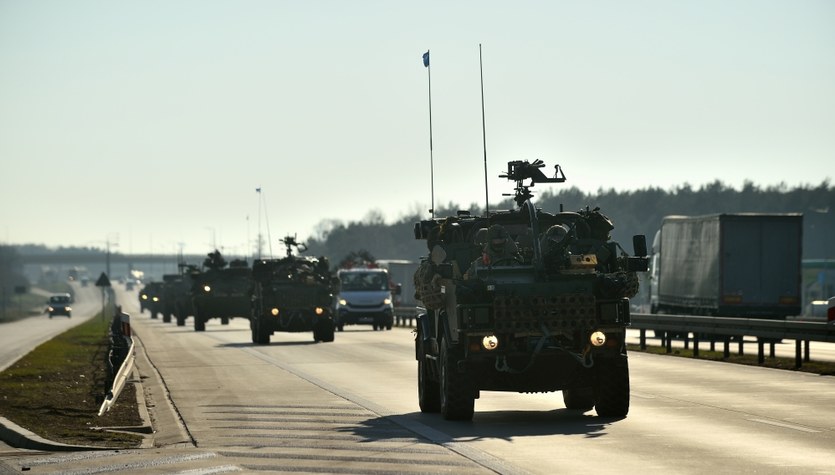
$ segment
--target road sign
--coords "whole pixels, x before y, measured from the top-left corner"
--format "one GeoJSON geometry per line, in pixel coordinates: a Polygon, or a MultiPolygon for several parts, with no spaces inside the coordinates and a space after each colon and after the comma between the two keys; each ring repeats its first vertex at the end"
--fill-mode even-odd
{"type": "Polygon", "coordinates": [[[111,287],[111,284],[105,272],[102,272],[95,284],[96,286],[101,287],[111,287]]]}

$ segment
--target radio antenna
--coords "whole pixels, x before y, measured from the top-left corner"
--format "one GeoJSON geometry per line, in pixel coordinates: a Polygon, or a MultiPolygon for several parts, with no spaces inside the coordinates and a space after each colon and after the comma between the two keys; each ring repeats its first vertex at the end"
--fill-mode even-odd
{"type": "Polygon", "coordinates": [[[489,216],[489,200],[488,187],[487,164],[486,135],[485,115],[484,96],[484,88],[482,58],[482,45],[479,43],[479,60],[481,84],[481,98],[482,120],[483,144],[484,166],[485,199],[485,216],[489,216]]]}
{"type": "Polygon", "coordinates": [[[430,211],[433,220],[435,217],[434,194],[434,172],[433,149],[432,120],[431,95],[431,78],[430,55],[430,51],[428,50],[422,57],[424,66],[427,68],[428,80],[429,113],[430,151],[430,168],[431,198],[431,206],[430,211]]]}

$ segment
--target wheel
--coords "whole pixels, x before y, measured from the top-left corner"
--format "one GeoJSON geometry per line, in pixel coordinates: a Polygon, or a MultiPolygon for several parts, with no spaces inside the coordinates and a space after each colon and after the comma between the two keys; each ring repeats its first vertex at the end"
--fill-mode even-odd
{"type": "Polygon", "coordinates": [[[341,323],[336,326],[338,327],[336,327],[339,332],[342,332],[344,329],[344,324],[341,323]]]}
{"type": "Polygon", "coordinates": [[[267,326],[262,323],[259,318],[254,321],[254,343],[262,345],[269,345],[271,337],[271,332],[267,326]]]}
{"type": "Polygon", "coordinates": [[[441,408],[440,393],[439,383],[431,378],[429,365],[431,364],[426,360],[423,342],[423,337],[419,332],[416,337],[417,371],[418,369],[418,387],[419,405],[422,413],[435,413],[440,412],[441,408]]]}
{"type": "Polygon", "coordinates": [[[176,325],[179,326],[184,326],[185,324],[185,317],[179,316],[177,316],[176,319],[176,325]]]}
{"type": "Polygon", "coordinates": [[[228,325],[229,323],[229,318],[227,317],[222,317],[221,320],[221,324],[224,325],[228,325]]]}
{"type": "Polygon", "coordinates": [[[162,321],[165,323],[170,323],[171,321],[171,314],[169,313],[164,313],[163,316],[162,321]]]}
{"type": "Polygon", "coordinates": [[[194,320],[194,330],[197,332],[205,331],[205,320],[203,320],[203,317],[199,311],[195,309],[194,320]]]}
{"type": "Polygon", "coordinates": [[[563,399],[566,409],[575,410],[587,411],[593,408],[595,404],[595,396],[593,388],[572,388],[562,390],[563,395],[563,399]]]}
{"type": "Polygon", "coordinates": [[[335,335],[335,328],[332,322],[328,321],[322,321],[319,326],[319,340],[323,342],[333,342],[335,335]]]}
{"type": "Polygon", "coordinates": [[[601,358],[596,361],[597,393],[597,400],[595,406],[598,416],[624,418],[628,415],[630,400],[630,391],[628,361],[624,354],[616,358],[601,358]]]}
{"type": "Polygon", "coordinates": [[[372,323],[372,327],[374,331],[377,331],[378,330],[378,326],[375,322],[373,325],[372,323]]]}
{"type": "Polygon", "coordinates": [[[447,420],[472,420],[474,413],[474,399],[467,375],[457,372],[457,357],[458,352],[454,349],[448,348],[445,341],[441,339],[440,346],[440,387],[439,394],[441,415],[447,420]]]}
{"type": "Polygon", "coordinates": [[[158,317],[158,313],[155,311],[152,310],[150,311],[151,315],[152,320],[153,319],[157,319],[158,317]]]}

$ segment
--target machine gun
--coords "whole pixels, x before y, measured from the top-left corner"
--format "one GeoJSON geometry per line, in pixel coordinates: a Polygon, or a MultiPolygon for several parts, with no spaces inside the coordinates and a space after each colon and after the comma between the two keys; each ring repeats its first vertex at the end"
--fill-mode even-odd
{"type": "Polygon", "coordinates": [[[305,243],[301,243],[296,240],[296,235],[293,236],[287,236],[280,240],[286,247],[287,257],[291,257],[293,254],[292,250],[294,246],[299,254],[305,252],[308,248],[305,243]]]}
{"type": "MultiPolygon", "coordinates": [[[[538,159],[531,163],[527,161],[512,161],[508,162],[508,170],[506,174],[499,175],[500,178],[516,181],[514,200],[520,208],[524,202],[532,198],[533,194],[529,189],[537,183],[562,183],[567,180],[560,166],[555,164],[555,173],[554,177],[548,178],[540,169],[545,167],[545,163],[542,160],[538,159]],[[527,179],[531,179],[530,184],[526,185],[522,182],[527,179]]],[[[512,196],[509,194],[503,194],[503,196],[512,196]]]]}

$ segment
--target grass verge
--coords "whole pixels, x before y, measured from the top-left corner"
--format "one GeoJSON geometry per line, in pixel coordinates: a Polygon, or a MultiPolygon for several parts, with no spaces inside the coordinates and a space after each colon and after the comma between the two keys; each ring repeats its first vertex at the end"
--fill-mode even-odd
{"type": "MultiPolygon", "coordinates": [[[[763,364],[759,364],[756,351],[742,355],[731,353],[730,358],[725,358],[723,351],[713,351],[705,350],[704,346],[700,346],[698,359],[772,368],[777,369],[806,372],[828,376],[835,376],[835,363],[831,362],[813,361],[803,362],[801,368],[795,368],[795,358],[778,357],[772,358],[766,356],[763,364]]],[[[639,345],[628,344],[627,349],[631,352],[640,352],[672,356],[693,358],[693,349],[673,348],[671,353],[667,353],[665,347],[647,345],[646,350],[641,350],[639,345]]]]}
{"type": "Polygon", "coordinates": [[[134,385],[128,384],[109,412],[99,418],[98,411],[104,395],[108,375],[106,361],[109,350],[108,322],[99,315],[41,345],[0,374],[0,415],[46,439],[67,444],[76,444],[118,448],[138,447],[142,440],[140,435],[96,429],[100,427],[117,427],[138,426],[143,423],[138,412],[134,385]]]}

